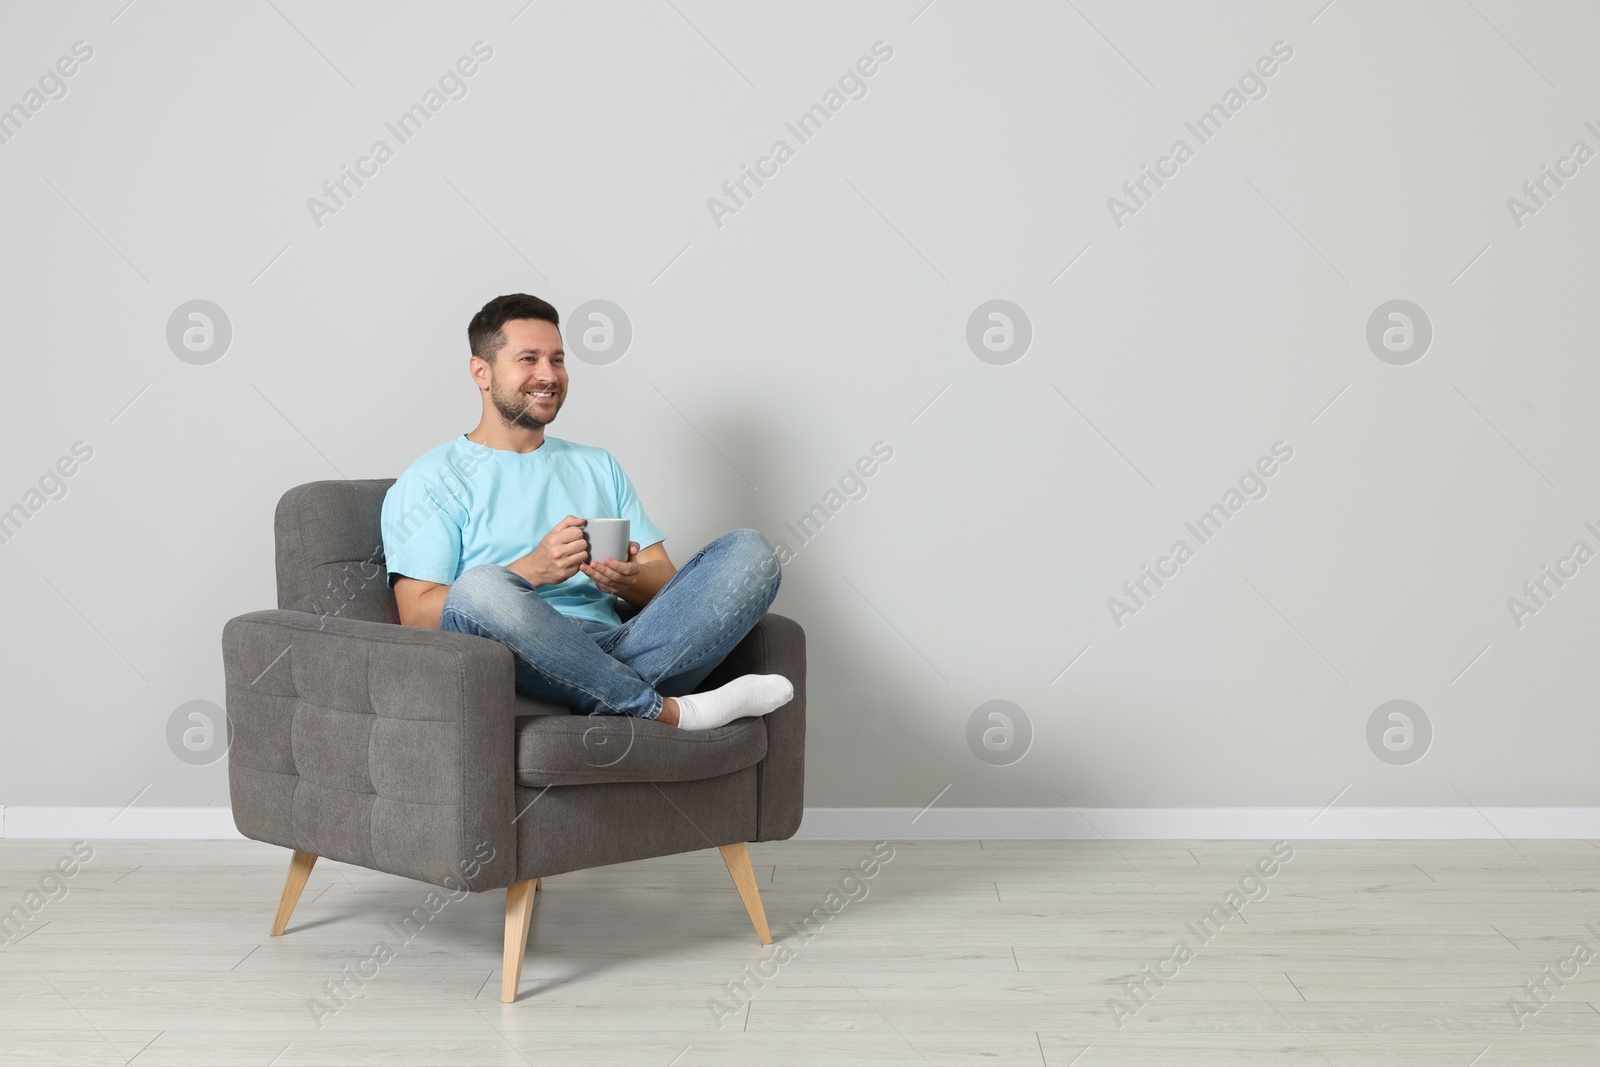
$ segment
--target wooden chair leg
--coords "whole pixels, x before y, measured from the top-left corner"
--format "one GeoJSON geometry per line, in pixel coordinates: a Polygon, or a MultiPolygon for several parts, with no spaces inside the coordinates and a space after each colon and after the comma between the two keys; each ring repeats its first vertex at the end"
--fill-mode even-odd
{"type": "Polygon", "coordinates": [[[507,888],[502,991],[502,1003],[512,1003],[516,999],[536,893],[542,881],[536,878],[515,883],[507,888]]]}
{"type": "Polygon", "coordinates": [[[296,850],[293,855],[271,931],[271,936],[281,936],[284,932],[294,909],[317,859],[315,855],[296,850]]]}
{"type": "Polygon", "coordinates": [[[742,901],[763,945],[773,944],[745,842],[740,842],[718,847],[742,901]]]}

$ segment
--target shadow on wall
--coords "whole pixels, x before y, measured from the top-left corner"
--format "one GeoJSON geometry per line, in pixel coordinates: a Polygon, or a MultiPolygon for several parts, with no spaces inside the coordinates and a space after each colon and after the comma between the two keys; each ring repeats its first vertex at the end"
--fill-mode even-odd
{"type": "MultiPolygon", "coordinates": [[[[770,489],[775,472],[793,467],[768,427],[736,417],[708,422],[704,432],[760,487],[738,495],[749,504],[717,508],[719,527],[759,529],[787,561],[772,612],[795,619],[807,632],[807,807],[870,807],[881,796],[915,797],[930,803],[949,786],[942,802],[971,807],[974,795],[961,784],[980,774],[1006,773],[968,752],[967,714],[952,707],[963,679],[952,679],[949,695],[928,700],[897,692],[899,678],[876,652],[901,639],[886,629],[870,643],[847,638],[863,632],[863,613],[871,613],[815,544],[808,548],[791,530],[796,518],[817,504],[825,511],[805,530],[813,541],[842,535],[848,528],[870,519],[873,483],[895,474],[895,442],[882,435],[865,445],[851,465],[841,465],[831,481],[800,500],[770,489]],[[780,539],[793,551],[785,555],[780,539]]],[[[1047,803],[1060,803],[1031,769],[1008,785],[984,782],[983,795],[1024,790],[1047,803]]],[[[863,555],[860,566],[870,569],[888,561],[863,555]]],[[[867,619],[866,632],[877,632],[883,622],[867,619]]]]}

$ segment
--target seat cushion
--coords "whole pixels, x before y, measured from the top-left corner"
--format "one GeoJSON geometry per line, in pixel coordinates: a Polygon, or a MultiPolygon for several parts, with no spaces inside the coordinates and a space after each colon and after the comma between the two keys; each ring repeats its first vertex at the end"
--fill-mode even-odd
{"type": "Polygon", "coordinates": [[[578,715],[563,706],[528,698],[519,693],[513,702],[516,719],[516,783],[525,787],[622,782],[689,781],[717,777],[755,765],[767,754],[767,729],[760,718],[742,718],[717,729],[689,732],[656,721],[627,716],[578,715]]]}

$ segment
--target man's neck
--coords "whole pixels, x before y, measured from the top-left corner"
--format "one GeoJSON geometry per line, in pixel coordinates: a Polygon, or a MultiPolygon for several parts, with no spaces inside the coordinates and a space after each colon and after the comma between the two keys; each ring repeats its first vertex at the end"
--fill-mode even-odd
{"type": "Polygon", "coordinates": [[[494,449],[526,454],[538,449],[544,445],[545,439],[543,428],[531,430],[520,428],[508,429],[502,426],[487,427],[481,423],[465,436],[470,441],[494,449]]]}

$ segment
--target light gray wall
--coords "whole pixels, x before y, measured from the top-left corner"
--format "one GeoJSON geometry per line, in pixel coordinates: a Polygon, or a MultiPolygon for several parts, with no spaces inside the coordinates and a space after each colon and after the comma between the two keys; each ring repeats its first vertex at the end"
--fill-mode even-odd
{"type": "Polygon", "coordinates": [[[106,2],[8,6],[0,16],[0,106],[16,103],[79,40],[94,52],[0,149],[6,397],[0,507],[11,507],[79,440],[94,452],[0,549],[6,596],[3,803],[17,805],[225,805],[225,763],[184,763],[169,747],[169,721],[187,701],[223,702],[219,633],[229,616],[275,605],[270,519],[281,492],[311,479],[397,476],[418,454],[475,424],[479,397],[466,375],[465,323],[490,296],[528,290],[563,310],[606,299],[626,311],[632,345],[609,365],[571,359],[571,398],[551,432],[615,452],[680,564],[721,531],[750,525],[792,549],[776,608],[806,626],[811,657],[808,804],[922,806],[1046,806],[1287,805],[1382,805],[1595,804],[1597,561],[1518,624],[1507,601],[1579,541],[1600,550],[1593,306],[1600,161],[1587,163],[1536,211],[1516,219],[1507,201],[1580,142],[1600,150],[1599,9],[1575,2],[932,3],[750,5],[702,1],[410,4],[106,2]],[[1400,698],[1423,708],[1434,733],[1420,762],[1385,763],[1367,738],[1375,709],[1400,698]],[[1368,318],[1393,299],[1420,306],[1434,334],[1420,360],[1386,363],[1367,342],[1368,318]],[[233,336],[221,359],[190,364],[168,346],[168,318],[199,298],[223,309],[233,336]],[[385,128],[480,40],[494,52],[407,144],[385,128]],[[1185,529],[1279,441],[1294,452],[1208,544],[1185,529]],[[786,530],[881,440],[894,453],[808,545],[786,530]],[[893,53],[807,144],[786,128],[880,40],[893,53]],[[997,298],[1025,312],[1032,344],[988,363],[968,343],[969,318],[997,298]],[[1012,701],[1031,725],[1032,745],[979,760],[967,726],[990,700],[1012,701]],[[1206,144],[1187,128],[1278,42],[1293,52],[1206,144]],[[337,212],[314,221],[307,201],[381,137],[395,152],[337,212]],[[1195,553],[1136,613],[1115,622],[1107,601],[1182,538],[1195,553]],[[707,202],[782,139],[794,153],[736,212],[715,220],[707,202]],[[1108,201],[1182,138],[1195,153],[1134,212],[1115,219],[1108,201]]]}

